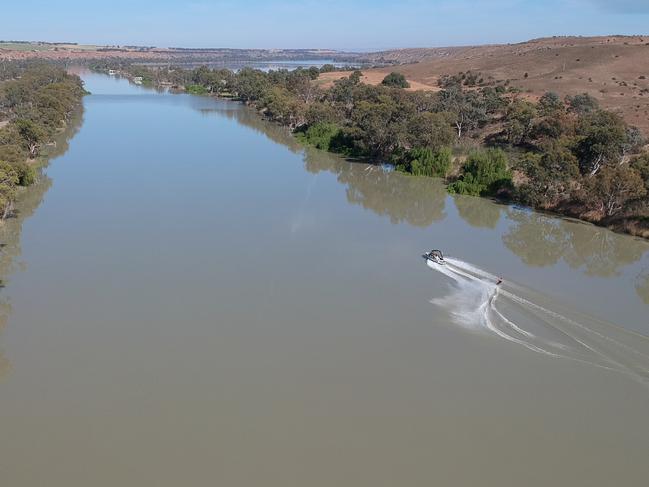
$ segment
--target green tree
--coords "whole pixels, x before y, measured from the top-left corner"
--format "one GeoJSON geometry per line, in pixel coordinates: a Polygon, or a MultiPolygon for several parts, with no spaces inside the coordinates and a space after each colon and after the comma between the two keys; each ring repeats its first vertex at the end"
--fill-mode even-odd
{"type": "Polygon", "coordinates": [[[288,90],[282,87],[276,86],[266,92],[261,104],[264,108],[264,112],[266,116],[292,129],[294,129],[304,124],[304,116],[305,106],[300,101],[290,94],[288,90]]]}
{"type": "Polygon", "coordinates": [[[486,87],[481,90],[480,94],[482,98],[484,105],[486,113],[492,115],[500,113],[507,107],[509,103],[507,99],[504,97],[502,92],[496,88],[490,87],[486,87]]]}
{"type": "Polygon", "coordinates": [[[605,166],[596,177],[586,178],[582,192],[583,201],[592,209],[598,211],[605,217],[611,217],[617,215],[625,210],[625,205],[632,201],[646,196],[647,190],[639,173],[630,166],[605,166]]]}
{"type": "Polygon", "coordinates": [[[644,153],[634,159],[631,163],[631,167],[637,171],[643,181],[649,195],[649,153],[644,153]]]}
{"type": "Polygon", "coordinates": [[[407,122],[407,140],[410,146],[415,147],[424,147],[436,149],[445,146],[451,145],[455,139],[455,132],[452,126],[453,115],[448,113],[438,113],[424,112],[413,115],[407,122]]]}
{"type": "Polygon", "coordinates": [[[33,166],[29,164],[25,161],[21,161],[10,164],[16,173],[18,180],[17,184],[21,186],[28,186],[32,184],[36,181],[36,172],[33,166]]]}
{"type": "Polygon", "coordinates": [[[237,75],[235,85],[235,91],[240,98],[245,101],[253,101],[260,100],[267,93],[270,88],[270,84],[266,75],[262,71],[249,68],[242,68],[237,75]]]}
{"type": "Polygon", "coordinates": [[[571,185],[574,180],[579,177],[579,166],[576,158],[568,148],[558,143],[549,143],[543,147],[543,152],[539,154],[527,153],[523,156],[519,166],[527,178],[527,182],[518,187],[518,197],[525,203],[535,207],[553,208],[561,201],[567,199],[571,196],[571,185]]]}
{"type": "Polygon", "coordinates": [[[351,74],[348,79],[354,85],[360,84],[363,74],[360,70],[356,70],[351,73],[351,74]]]}
{"type": "Polygon", "coordinates": [[[45,131],[42,127],[31,121],[27,120],[18,120],[14,122],[23,142],[29,153],[32,158],[37,156],[41,146],[45,141],[47,135],[45,131]]]}
{"type": "Polygon", "coordinates": [[[5,219],[12,210],[16,192],[16,187],[19,182],[19,178],[14,169],[10,164],[4,162],[0,162],[0,218],[5,219]]]}
{"type": "Polygon", "coordinates": [[[382,85],[395,88],[409,88],[410,85],[403,74],[396,72],[392,72],[386,76],[382,81],[382,85]]]}
{"type": "Polygon", "coordinates": [[[288,90],[299,98],[304,103],[309,104],[316,100],[319,96],[320,93],[318,88],[312,81],[311,75],[309,71],[301,70],[297,70],[287,75],[286,85],[288,90]]]}
{"type": "Polygon", "coordinates": [[[507,111],[505,119],[505,132],[509,143],[515,145],[524,144],[528,141],[532,133],[537,112],[535,105],[529,102],[522,100],[517,100],[512,103],[507,111]]]}
{"type": "Polygon", "coordinates": [[[324,123],[336,123],[341,122],[341,115],[337,109],[330,103],[317,101],[308,105],[305,114],[305,118],[306,124],[310,126],[312,125],[324,123]]]}
{"type": "Polygon", "coordinates": [[[10,143],[3,144],[3,143],[0,137],[0,161],[4,161],[13,164],[25,161],[28,156],[28,152],[22,146],[17,144],[17,140],[11,140],[10,143]]]}
{"type": "Polygon", "coordinates": [[[580,161],[582,174],[595,175],[605,164],[613,164],[621,162],[628,136],[626,124],[619,116],[611,112],[598,110],[582,117],[578,129],[579,141],[576,148],[576,153],[580,161]]]}
{"type": "Polygon", "coordinates": [[[542,116],[550,116],[555,115],[564,111],[565,107],[563,102],[558,94],[554,92],[546,92],[539,100],[539,111],[542,116]]]}
{"type": "Polygon", "coordinates": [[[567,101],[569,108],[569,110],[579,115],[585,115],[593,112],[599,110],[599,102],[593,97],[586,93],[576,95],[567,97],[567,101]]]}
{"type": "Polygon", "coordinates": [[[475,91],[464,91],[460,88],[453,88],[439,92],[437,111],[446,112],[453,114],[453,122],[457,131],[457,137],[461,138],[463,134],[467,131],[475,129],[484,124],[487,120],[487,112],[484,100],[475,91]]]}
{"type": "Polygon", "coordinates": [[[377,102],[361,101],[356,104],[352,117],[352,136],[356,139],[359,149],[366,154],[380,157],[388,155],[396,148],[403,145],[407,135],[398,105],[389,97],[381,97],[377,102]]]}

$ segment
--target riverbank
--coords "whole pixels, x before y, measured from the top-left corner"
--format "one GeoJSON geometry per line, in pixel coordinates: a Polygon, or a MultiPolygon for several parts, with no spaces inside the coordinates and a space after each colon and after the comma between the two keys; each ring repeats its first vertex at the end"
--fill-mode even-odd
{"type": "Polygon", "coordinates": [[[438,92],[404,91],[407,82],[394,75],[377,86],[364,85],[361,72],[354,72],[323,90],[319,84],[319,75],[329,70],[315,68],[267,73],[247,68],[237,72],[200,67],[194,70],[127,66],[120,69],[126,77],[154,85],[166,84],[189,93],[234,97],[256,108],[262,116],[286,127],[304,143],[351,158],[391,164],[398,170],[418,176],[444,177],[451,192],[492,198],[580,219],[621,232],[649,238],[649,157],[643,135],[616,115],[601,109],[593,98],[586,94],[562,99],[549,92],[534,102],[514,87],[482,79],[479,73],[464,73],[445,77],[438,92]]]}
{"type": "Polygon", "coordinates": [[[56,147],[74,115],[81,105],[81,101],[86,92],[79,77],[68,73],[64,69],[44,64],[20,63],[4,63],[0,71],[0,117],[5,120],[0,125],[0,218],[4,220],[12,214],[15,200],[21,189],[31,185],[37,180],[37,171],[47,163],[52,146],[56,147]]]}

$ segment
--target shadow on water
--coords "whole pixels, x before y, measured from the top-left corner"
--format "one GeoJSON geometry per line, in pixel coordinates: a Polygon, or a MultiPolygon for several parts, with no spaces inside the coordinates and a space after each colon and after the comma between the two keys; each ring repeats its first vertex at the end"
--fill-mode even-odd
{"type": "MultiPolygon", "coordinates": [[[[0,224],[0,289],[5,287],[6,279],[15,272],[25,270],[25,264],[20,262],[19,258],[22,252],[21,245],[21,237],[23,225],[35,212],[44,200],[45,195],[52,185],[52,181],[44,172],[39,172],[36,182],[27,188],[21,190],[17,198],[13,215],[0,224]]],[[[53,144],[47,146],[43,152],[43,156],[50,160],[61,156],[68,150],[70,141],[77,133],[83,122],[83,109],[79,108],[72,118],[68,126],[55,140],[53,144]]],[[[0,338],[10,316],[12,309],[9,297],[0,293],[0,338]]],[[[7,375],[11,368],[10,363],[4,354],[0,343],[0,380],[7,375]]]]}

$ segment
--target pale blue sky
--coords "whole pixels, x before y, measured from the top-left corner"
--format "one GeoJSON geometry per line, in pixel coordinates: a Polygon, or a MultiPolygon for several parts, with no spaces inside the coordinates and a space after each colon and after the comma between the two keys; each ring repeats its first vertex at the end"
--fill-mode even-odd
{"type": "Polygon", "coordinates": [[[649,34],[649,0],[409,0],[397,1],[375,0],[266,0],[102,0],[6,0],[0,9],[0,39],[71,41],[83,43],[195,47],[280,48],[292,47],[301,48],[373,49],[415,46],[439,46],[484,43],[516,42],[542,36],[563,35],[649,34]]]}

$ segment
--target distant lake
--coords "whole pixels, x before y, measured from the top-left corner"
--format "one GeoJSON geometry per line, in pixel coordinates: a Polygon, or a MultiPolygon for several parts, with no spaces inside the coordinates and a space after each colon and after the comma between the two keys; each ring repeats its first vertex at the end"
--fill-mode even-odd
{"type": "MultiPolygon", "coordinates": [[[[237,71],[245,67],[249,67],[267,72],[273,70],[294,70],[300,68],[307,69],[311,67],[315,67],[320,68],[326,64],[330,64],[338,68],[355,67],[360,67],[359,63],[344,63],[327,60],[317,59],[319,60],[298,60],[242,61],[206,62],[197,62],[171,63],[170,64],[189,68],[203,66],[207,66],[213,69],[229,69],[237,71]]],[[[158,66],[162,65],[166,66],[168,63],[142,63],[151,66],[158,66]]]]}
{"type": "Polygon", "coordinates": [[[119,78],[83,73],[88,91],[83,112],[52,150],[55,156],[36,186],[21,194],[16,215],[0,228],[0,460],[0,483],[6,487],[227,486],[317,487],[472,486],[643,486],[649,477],[649,243],[599,228],[477,198],[449,196],[440,180],[408,176],[298,145],[284,128],[266,122],[243,104],[206,97],[155,92],[119,78]],[[427,263],[421,254],[435,248],[445,252],[446,265],[427,263]]]}

